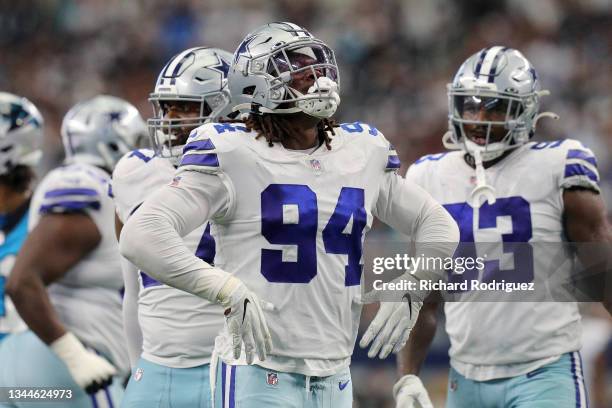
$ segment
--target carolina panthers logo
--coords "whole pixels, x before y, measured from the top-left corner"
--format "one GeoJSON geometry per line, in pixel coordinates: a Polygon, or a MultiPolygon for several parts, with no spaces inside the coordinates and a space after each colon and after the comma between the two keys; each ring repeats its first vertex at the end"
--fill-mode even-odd
{"type": "Polygon", "coordinates": [[[28,112],[24,110],[22,104],[17,104],[11,103],[4,109],[0,112],[0,116],[4,122],[3,127],[6,128],[5,131],[10,131],[25,125],[26,124],[31,123],[37,126],[41,126],[35,118],[30,116],[28,112]]]}

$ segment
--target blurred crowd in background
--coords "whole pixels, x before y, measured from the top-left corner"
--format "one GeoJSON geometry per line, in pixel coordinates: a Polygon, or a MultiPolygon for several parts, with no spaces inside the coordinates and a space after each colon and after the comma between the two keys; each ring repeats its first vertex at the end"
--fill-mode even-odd
{"type": "MultiPolygon", "coordinates": [[[[26,96],[40,108],[45,118],[49,168],[62,159],[59,131],[63,114],[77,101],[102,93],[119,96],[135,104],[146,118],[152,111],[147,99],[159,71],[167,59],[182,49],[202,45],[218,47],[233,52],[247,32],[269,21],[291,21],[305,27],[335,50],[341,71],[341,105],[337,120],[370,122],[384,133],[398,149],[404,169],[421,155],[442,150],[441,137],[447,129],[447,107],[446,86],[463,60],[485,46],[500,44],[520,49],[538,70],[543,87],[551,91],[551,96],[544,98],[543,108],[560,114],[559,121],[543,120],[536,137],[542,140],[573,138],[583,141],[597,155],[609,212],[612,205],[612,0],[463,0],[274,0],[182,0],[25,0],[14,2],[0,0],[0,89],[26,96]]],[[[376,398],[378,388],[388,395],[394,376],[393,370],[368,367],[368,376],[360,377],[358,365],[355,369],[355,389],[363,406],[369,406],[364,399],[376,398]]],[[[442,335],[437,350],[441,351],[438,360],[444,360],[447,346],[442,335]]],[[[439,382],[443,399],[445,384],[443,378],[439,382]]],[[[438,387],[433,378],[430,387],[438,387]]]]}

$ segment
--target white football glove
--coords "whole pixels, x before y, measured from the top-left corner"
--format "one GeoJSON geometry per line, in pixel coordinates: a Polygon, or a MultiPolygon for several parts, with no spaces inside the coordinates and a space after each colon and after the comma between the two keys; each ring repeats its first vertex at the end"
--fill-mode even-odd
{"type": "Polygon", "coordinates": [[[406,292],[401,301],[389,302],[381,302],[380,307],[375,317],[364,334],[359,344],[361,348],[365,348],[374,340],[368,352],[368,357],[373,358],[380,352],[379,358],[384,359],[392,352],[397,353],[403,348],[408,339],[410,333],[416,322],[419,312],[423,305],[423,301],[415,301],[411,300],[410,294],[406,292]]]}
{"type": "Polygon", "coordinates": [[[112,382],[112,378],[116,373],[116,369],[107,361],[93,352],[86,349],[80,341],[72,333],[68,332],[49,345],[51,349],[65,364],[75,382],[89,393],[94,393],[112,382]]]}
{"type": "Polygon", "coordinates": [[[420,379],[415,375],[410,374],[402,377],[393,387],[393,395],[396,402],[396,408],[416,408],[415,402],[418,401],[422,408],[433,408],[433,405],[428,394],[428,393],[420,379]]]}
{"type": "Polygon", "coordinates": [[[241,355],[242,344],[244,343],[247,364],[253,364],[255,351],[260,361],[265,360],[272,347],[271,336],[262,310],[262,306],[267,310],[272,310],[273,306],[267,302],[263,302],[238,279],[232,277],[224,286],[220,293],[221,304],[225,309],[225,315],[228,332],[231,337],[234,358],[239,359],[241,355]]]}

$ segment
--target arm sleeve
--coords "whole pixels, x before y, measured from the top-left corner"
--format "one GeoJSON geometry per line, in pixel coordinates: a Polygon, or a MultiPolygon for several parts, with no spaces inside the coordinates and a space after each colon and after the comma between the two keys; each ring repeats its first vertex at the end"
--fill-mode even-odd
{"type": "Polygon", "coordinates": [[[123,315],[124,332],[126,336],[128,352],[131,367],[135,367],[142,352],[142,331],[138,319],[138,294],[139,290],[138,275],[138,271],[135,266],[122,257],[121,260],[121,265],[124,282],[123,315]]]}
{"type": "MultiPolygon", "coordinates": [[[[376,215],[379,219],[402,233],[412,236],[415,243],[416,256],[433,257],[440,257],[444,258],[452,256],[459,240],[459,230],[457,224],[446,210],[423,189],[412,181],[405,179],[394,173],[387,173],[379,194],[376,209],[376,215]]],[[[417,276],[422,279],[426,276],[417,276]]]]}
{"type": "Polygon", "coordinates": [[[229,187],[221,176],[189,171],[184,171],[173,183],[160,189],[150,196],[128,220],[122,231],[120,239],[120,251],[128,260],[157,280],[174,287],[216,303],[218,292],[230,276],[227,272],[214,267],[198,258],[185,245],[181,238],[210,218],[219,218],[226,214],[230,201],[229,187]]]}

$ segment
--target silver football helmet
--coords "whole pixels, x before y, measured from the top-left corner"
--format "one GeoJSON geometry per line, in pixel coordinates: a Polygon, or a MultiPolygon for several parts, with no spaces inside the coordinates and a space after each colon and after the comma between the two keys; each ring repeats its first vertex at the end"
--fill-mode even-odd
{"type": "Polygon", "coordinates": [[[452,82],[448,86],[449,116],[449,132],[444,136],[443,141],[446,147],[452,149],[463,149],[470,153],[478,152],[483,161],[490,161],[502,155],[506,150],[515,148],[527,142],[533,136],[537,122],[542,116],[558,117],[554,113],[547,112],[538,114],[540,105],[540,97],[550,93],[541,89],[537,73],[529,61],[517,50],[500,46],[493,46],[484,49],[471,56],[461,65],[452,82]],[[478,125],[481,129],[479,143],[467,137],[465,125],[478,125]],[[491,140],[493,126],[501,126],[507,131],[501,140],[491,140]],[[499,120],[483,120],[478,113],[484,110],[495,115],[499,120]]]}
{"type": "Polygon", "coordinates": [[[43,119],[37,108],[28,99],[10,93],[0,92],[0,174],[5,174],[18,164],[32,167],[37,165],[42,155],[43,133],[43,119]]]}
{"type": "Polygon", "coordinates": [[[230,96],[227,86],[227,78],[232,58],[232,54],[221,49],[201,47],[186,50],[171,58],[161,71],[157,80],[154,92],[150,94],[149,100],[153,105],[154,117],[147,122],[150,137],[157,154],[163,157],[180,157],[185,141],[176,135],[181,133],[181,129],[193,129],[207,122],[226,117],[231,113],[230,96]],[[171,102],[194,102],[199,104],[200,108],[199,114],[195,117],[176,119],[169,119],[165,117],[167,104],[171,102]]]}
{"type": "Polygon", "coordinates": [[[333,115],[340,101],[339,92],[339,72],[333,51],[324,43],[311,35],[308,31],[292,23],[284,22],[276,22],[262,26],[246,36],[234,54],[233,62],[228,79],[235,110],[256,113],[289,113],[302,112],[320,118],[327,118],[333,115]]]}
{"type": "Polygon", "coordinates": [[[77,162],[90,164],[112,171],[117,161],[126,153],[134,149],[138,141],[147,134],[145,123],[138,111],[132,104],[120,98],[104,95],[100,95],[91,99],[78,103],[68,111],[63,120],[61,130],[62,140],[66,156],[65,163],[72,163],[77,162]]]}

